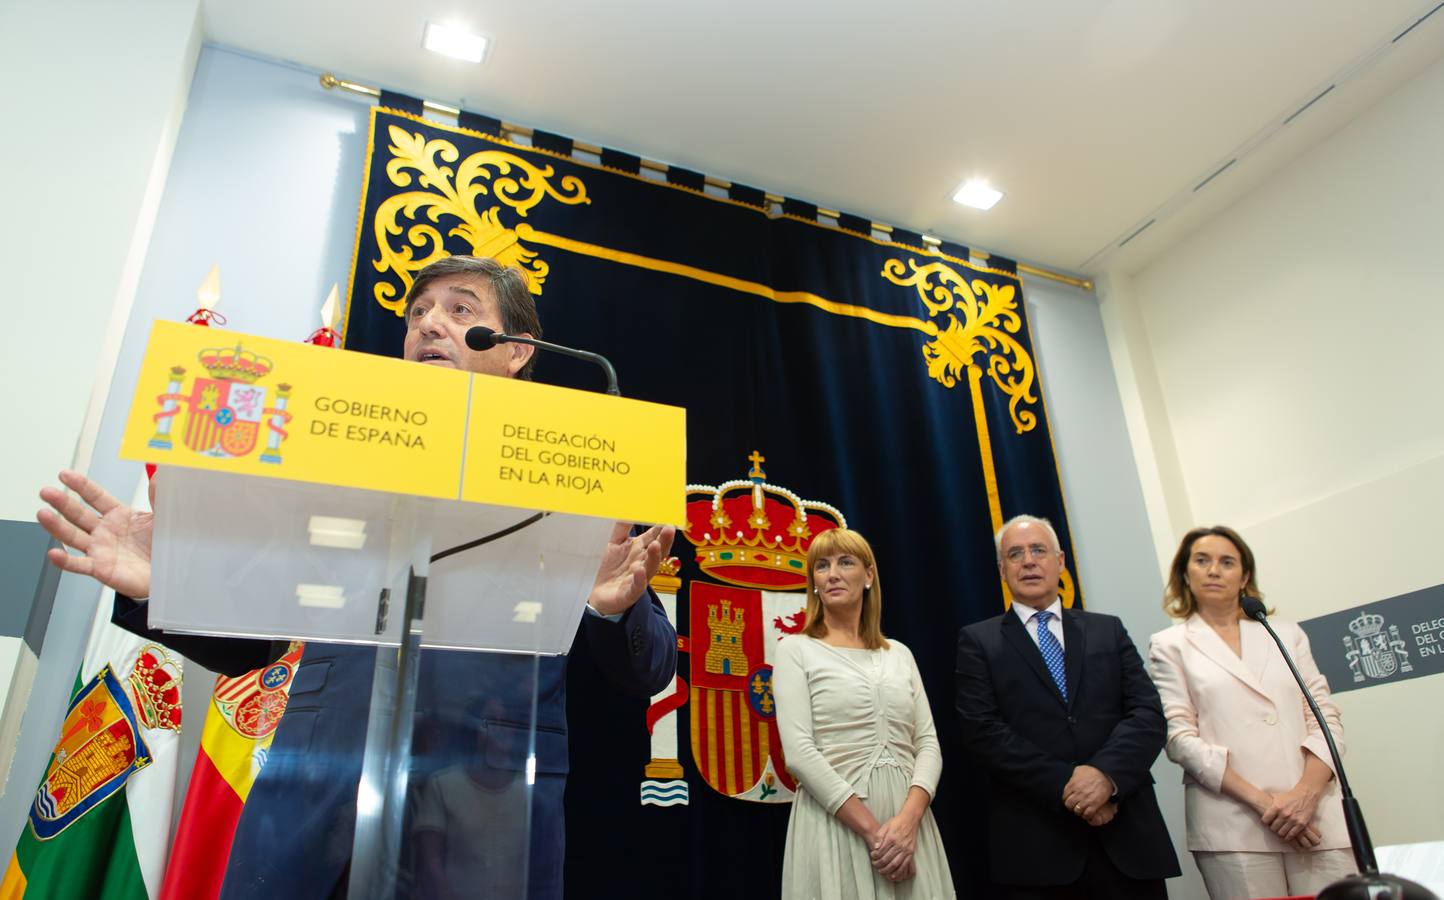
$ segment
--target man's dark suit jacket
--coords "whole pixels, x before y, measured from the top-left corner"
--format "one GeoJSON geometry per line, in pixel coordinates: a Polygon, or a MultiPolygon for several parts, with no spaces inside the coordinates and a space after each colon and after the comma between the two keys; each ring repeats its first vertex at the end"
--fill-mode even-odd
{"type": "Polygon", "coordinates": [[[958,633],[957,698],[965,750],[989,775],[988,814],[992,879],[1001,884],[1047,886],[1071,884],[1082,876],[1093,830],[1117,869],[1128,878],[1152,881],[1181,874],[1154,792],[1149,768],[1165,744],[1166,726],[1159,697],[1128,634],[1117,617],[1065,609],[1062,616],[1068,701],[1064,702],[1034,642],[1015,611],[966,627],[958,633]],[[1063,806],[1062,795],[1075,767],[1084,763],[1100,769],[1117,784],[1118,813],[1111,823],[1095,829],[1063,806]]]}
{"type": "MultiPolygon", "coordinates": [[[[350,860],[376,652],[375,648],[309,643],[294,679],[288,705],[238,824],[222,895],[223,900],[330,897],[343,878],[350,860]]],[[[550,657],[425,650],[421,656],[411,779],[414,787],[442,768],[467,759],[482,742],[489,766],[523,774],[526,767],[533,683],[536,691],[536,774],[532,797],[528,897],[561,900],[565,828],[563,799],[568,762],[566,707],[566,657],[550,657]],[[475,720],[456,721],[458,705],[485,709],[475,720]]],[[[628,692],[647,698],[672,683],[676,668],[676,634],[658,598],[649,590],[617,623],[588,613],[580,626],[571,652],[589,652],[611,679],[628,692]]],[[[238,675],[279,658],[288,646],[267,641],[171,635],[147,628],[145,605],[118,596],[112,620],[123,628],[163,644],[221,674],[238,675]]],[[[417,870],[410,859],[402,861],[402,888],[417,870]]],[[[482,885],[462,885],[468,896],[487,896],[482,885]]]]}

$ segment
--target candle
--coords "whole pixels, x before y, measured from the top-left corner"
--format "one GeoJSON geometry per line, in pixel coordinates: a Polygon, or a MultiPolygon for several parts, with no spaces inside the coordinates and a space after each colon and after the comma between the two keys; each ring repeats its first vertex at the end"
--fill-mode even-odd
{"type": "Polygon", "coordinates": [[[339,335],[335,329],[340,317],[340,305],[338,284],[333,283],[321,310],[321,318],[322,326],[314,332],[307,338],[307,342],[318,346],[333,347],[337,346],[340,341],[339,335]]]}
{"type": "Polygon", "coordinates": [[[220,284],[219,267],[215,263],[197,290],[198,308],[186,319],[188,323],[207,326],[213,321],[220,326],[225,324],[225,317],[213,311],[220,298],[220,284]]]}

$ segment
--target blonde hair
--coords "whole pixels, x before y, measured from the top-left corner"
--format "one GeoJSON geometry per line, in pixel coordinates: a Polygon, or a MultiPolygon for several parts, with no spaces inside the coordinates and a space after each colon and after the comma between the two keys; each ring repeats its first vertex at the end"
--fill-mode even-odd
{"type": "Polygon", "coordinates": [[[1165,589],[1163,607],[1166,614],[1175,619],[1186,619],[1198,610],[1198,604],[1187,584],[1187,571],[1194,543],[1203,537],[1218,536],[1231,542],[1239,552],[1240,562],[1246,582],[1241,593],[1262,600],[1264,596],[1258,585],[1256,562],[1252,550],[1239,534],[1230,527],[1218,525],[1196,527],[1184,535],[1171,563],[1168,582],[1165,589]]]}
{"type": "Polygon", "coordinates": [[[816,638],[824,637],[828,632],[823,616],[823,606],[814,581],[814,572],[817,561],[821,557],[845,553],[854,556],[873,572],[870,586],[864,590],[859,628],[861,640],[866,649],[885,649],[889,646],[880,628],[881,605],[882,601],[880,579],[872,549],[866,539],[856,531],[844,528],[834,528],[823,532],[814,539],[809,547],[806,568],[806,601],[805,618],[801,633],[816,638]]]}

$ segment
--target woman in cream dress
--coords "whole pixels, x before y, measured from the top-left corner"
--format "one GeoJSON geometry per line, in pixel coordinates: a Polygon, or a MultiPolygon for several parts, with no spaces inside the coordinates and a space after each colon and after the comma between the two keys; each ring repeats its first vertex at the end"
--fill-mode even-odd
{"type": "Polygon", "coordinates": [[[787,766],[798,782],[787,834],[783,871],[782,900],[871,900],[877,898],[936,900],[955,897],[948,863],[930,805],[940,775],[941,756],[931,713],[914,658],[901,642],[883,639],[880,628],[881,591],[871,548],[859,534],[844,528],[822,532],[809,548],[806,619],[801,634],[785,638],[778,647],[773,676],[778,726],[787,766]]]}
{"type": "MultiPolygon", "coordinates": [[[[1242,616],[1241,595],[1261,597],[1252,550],[1232,528],[1196,528],[1183,537],[1172,564],[1164,610],[1182,622],[1151,637],[1150,666],[1168,722],[1167,756],[1183,768],[1187,840],[1212,900],[1244,900],[1255,897],[1312,894],[1355,870],[1343,816],[1341,797],[1326,742],[1277,647],[1260,624],[1242,616]]],[[[1295,623],[1270,620],[1293,657],[1342,754],[1343,736],[1339,712],[1311,653],[1306,635],[1295,623]]]]}

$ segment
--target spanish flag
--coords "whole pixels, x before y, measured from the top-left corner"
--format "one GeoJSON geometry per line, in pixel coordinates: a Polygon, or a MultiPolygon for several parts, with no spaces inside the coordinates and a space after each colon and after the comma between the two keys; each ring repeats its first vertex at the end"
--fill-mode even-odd
{"type": "Polygon", "coordinates": [[[219,896],[236,827],[251,789],[265,761],[303,653],[304,644],[293,641],[286,655],[272,664],[237,677],[218,677],[208,712],[159,900],[202,900],[219,896]]]}

